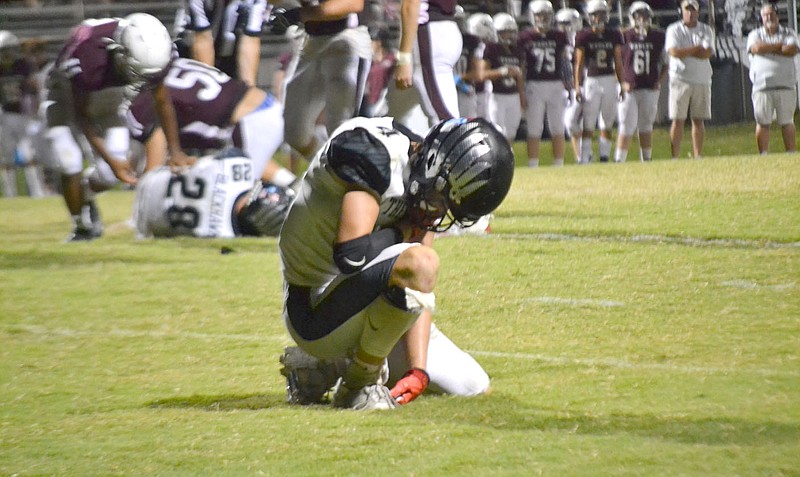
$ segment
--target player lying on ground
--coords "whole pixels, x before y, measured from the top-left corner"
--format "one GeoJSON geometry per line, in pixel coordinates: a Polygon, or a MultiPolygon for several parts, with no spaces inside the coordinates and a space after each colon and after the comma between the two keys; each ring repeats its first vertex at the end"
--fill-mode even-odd
{"type": "Polygon", "coordinates": [[[162,166],[144,174],[139,181],[136,190],[134,217],[139,238],[182,236],[230,238],[237,236],[277,236],[294,196],[294,190],[258,180],[254,183],[253,161],[240,150],[231,148],[216,154],[202,157],[190,168],[180,171],[172,171],[168,166],[162,166]]]}

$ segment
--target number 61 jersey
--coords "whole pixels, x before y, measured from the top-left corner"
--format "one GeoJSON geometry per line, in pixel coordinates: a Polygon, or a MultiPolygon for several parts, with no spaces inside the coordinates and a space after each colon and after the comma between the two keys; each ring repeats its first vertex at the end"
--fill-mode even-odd
{"type": "Polygon", "coordinates": [[[252,161],[240,152],[230,155],[230,151],[214,156],[205,156],[189,169],[180,173],[174,173],[166,166],[148,172],[139,180],[136,190],[134,217],[139,238],[182,236],[231,238],[236,236],[234,225],[233,209],[237,198],[251,189],[253,184],[252,161]]]}

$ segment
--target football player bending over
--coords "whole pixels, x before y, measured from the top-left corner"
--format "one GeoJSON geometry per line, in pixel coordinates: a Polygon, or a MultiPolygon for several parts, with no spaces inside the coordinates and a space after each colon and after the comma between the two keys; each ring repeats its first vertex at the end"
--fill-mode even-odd
{"type": "Polygon", "coordinates": [[[356,118],[343,123],[313,159],[281,231],[279,246],[285,288],[284,321],[297,346],[288,348],[281,358],[290,402],[319,404],[333,385],[333,406],[360,410],[389,409],[411,401],[429,386],[439,391],[461,395],[475,395],[489,390],[489,378],[479,364],[431,325],[431,312],[435,305],[434,291],[439,269],[439,257],[431,246],[434,234],[453,225],[466,226],[496,209],[507,194],[514,174],[514,156],[504,136],[486,120],[458,118],[439,122],[424,139],[395,124],[392,118],[356,118]],[[388,373],[398,380],[392,389],[388,389],[385,363],[388,357],[388,373]]]}

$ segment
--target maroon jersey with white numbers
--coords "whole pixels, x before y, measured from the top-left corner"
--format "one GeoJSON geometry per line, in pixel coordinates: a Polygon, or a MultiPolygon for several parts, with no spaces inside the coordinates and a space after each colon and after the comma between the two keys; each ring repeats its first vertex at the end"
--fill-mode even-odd
{"type": "MultiPolygon", "coordinates": [[[[524,62],[524,53],[518,45],[508,45],[500,43],[488,43],[484,52],[484,60],[489,64],[488,69],[495,69],[503,67],[520,67],[524,62]]],[[[512,77],[507,76],[492,81],[493,93],[498,94],[510,94],[518,92],[516,80],[512,77]]]]}
{"type": "MultiPolygon", "coordinates": [[[[230,120],[233,112],[250,87],[242,81],[232,78],[221,71],[194,60],[186,59],[176,59],[163,80],[169,91],[176,114],[180,135],[180,143],[182,148],[211,149],[222,147],[230,137],[233,126],[230,120]]],[[[144,90],[133,101],[127,113],[128,126],[133,138],[142,142],[146,141],[158,124],[153,96],[149,90],[144,90]]]]}
{"type": "Polygon", "coordinates": [[[622,36],[618,30],[605,29],[601,32],[597,33],[593,32],[591,28],[587,28],[577,32],[575,40],[575,49],[581,48],[584,52],[584,66],[587,76],[593,77],[594,76],[609,75],[614,73],[614,48],[623,43],[622,36]]]}
{"type": "Polygon", "coordinates": [[[644,37],[633,29],[629,29],[622,34],[624,42],[622,48],[623,80],[631,84],[633,89],[654,89],[657,85],[662,66],[662,59],[665,43],[665,32],[657,29],[650,29],[644,37]]]}
{"type": "Polygon", "coordinates": [[[65,73],[77,91],[86,93],[98,91],[109,87],[122,86],[128,83],[125,78],[117,72],[113,62],[113,58],[107,47],[119,23],[119,19],[90,19],[84,21],[74,28],[56,60],[55,67],[65,73]]]}
{"type": "Polygon", "coordinates": [[[524,52],[526,68],[526,79],[533,81],[543,81],[562,80],[564,76],[564,52],[569,43],[566,34],[557,30],[548,30],[545,34],[532,31],[525,31],[520,33],[518,44],[524,52]]]}

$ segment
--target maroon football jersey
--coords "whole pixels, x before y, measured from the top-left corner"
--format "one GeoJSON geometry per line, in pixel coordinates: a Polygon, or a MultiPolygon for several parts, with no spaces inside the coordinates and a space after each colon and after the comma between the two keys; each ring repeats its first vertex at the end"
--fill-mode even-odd
{"type": "Polygon", "coordinates": [[[564,53],[569,41],[563,32],[556,30],[550,30],[543,34],[531,31],[525,31],[520,34],[518,44],[524,53],[526,69],[526,79],[534,81],[563,80],[563,69],[564,53]]]}
{"type": "Polygon", "coordinates": [[[90,19],[81,23],[73,29],[65,45],[59,54],[55,64],[57,68],[65,73],[77,90],[86,93],[92,92],[115,86],[122,86],[127,83],[124,77],[117,72],[114,66],[112,55],[107,49],[108,44],[114,33],[119,23],[119,19],[90,19]]]}
{"type": "MultiPolygon", "coordinates": [[[[232,78],[221,71],[194,60],[186,59],[179,59],[174,61],[164,80],[169,91],[178,121],[181,148],[209,149],[222,147],[230,136],[231,115],[250,87],[242,81],[232,78]]],[[[154,100],[150,90],[145,90],[133,100],[128,112],[128,125],[135,140],[144,141],[149,137],[157,124],[154,100]]]]}
{"type": "MultiPolygon", "coordinates": [[[[484,53],[484,59],[489,65],[489,69],[495,69],[503,67],[521,67],[524,61],[524,53],[518,45],[508,45],[500,43],[491,43],[486,45],[484,53]]],[[[497,94],[507,94],[518,93],[516,81],[513,77],[504,77],[493,81],[492,80],[493,92],[497,94]]]]}
{"type": "Polygon", "coordinates": [[[665,43],[665,32],[657,29],[650,29],[645,36],[641,36],[632,28],[623,33],[622,59],[623,67],[623,80],[631,84],[633,89],[654,89],[657,83],[662,66],[662,59],[665,43]]]}
{"type": "Polygon", "coordinates": [[[455,8],[458,0],[424,0],[420,3],[427,4],[427,14],[431,22],[432,21],[452,19],[455,13],[455,8]]]}
{"type": "Polygon", "coordinates": [[[622,43],[622,36],[618,30],[606,29],[599,33],[594,33],[590,27],[577,32],[575,40],[575,49],[581,48],[584,52],[584,66],[587,76],[595,76],[614,74],[614,48],[622,43]]]}

